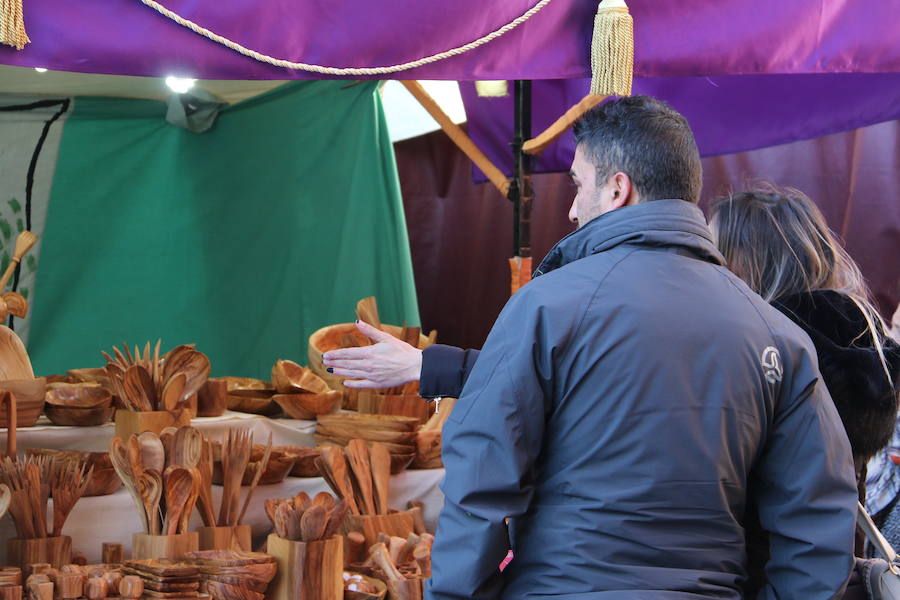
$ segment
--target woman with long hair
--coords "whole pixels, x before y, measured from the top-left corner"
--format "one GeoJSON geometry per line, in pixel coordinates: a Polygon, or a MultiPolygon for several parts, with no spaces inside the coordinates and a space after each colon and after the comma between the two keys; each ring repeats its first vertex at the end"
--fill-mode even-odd
{"type": "MultiPolygon", "coordinates": [[[[900,377],[900,347],[886,334],[888,329],[871,302],[869,290],[857,266],[843,248],[816,205],[803,193],[795,189],[768,186],[723,197],[712,206],[709,225],[729,267],[754,290],[807,332],[816,347],[821,374],[842,420],[852,448],[861,500],[865,504],[867,463],[888,445],[895,431],[900,377]]],[[[891,501],[900,493],[900,477],[897,477],[891,501]]]]}
{"type": "Polygon", "coordinates": [[[824,381],[837,407],[850,440],[858,474],[864,473],[866,462],[889,443],[894,430],[898,399],[897,386],[900,375],[900,350],[886,334],[887,328],[870,300],[870,294],[861,272],[828,227],[820,210],[806,195],[795,189],[770,186],[726,196],[713,205],[710,217],[710,226],[729,267],[754,290],[807,332],[815,344],[824,381]]]}

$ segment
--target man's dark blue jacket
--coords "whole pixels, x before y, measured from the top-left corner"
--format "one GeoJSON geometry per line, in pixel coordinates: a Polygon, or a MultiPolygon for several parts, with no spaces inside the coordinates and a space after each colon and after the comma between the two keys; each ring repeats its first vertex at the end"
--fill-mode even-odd
{"type": "Polygon", "coordinates": [[[770,533],[770,558],[762,598],[826,600],[840,593],[851,569],[857,491],[848,440],[816,367],[815,351],[807,335],[725,268],[699,208],[681,200],[660,200],[603,214],[561,241],[541,264],[538,277],[511,298],[492,330],[444,430],[445,505],[440,517],[427,596],[434,600],[472,598],[602,600],[740,598],[746,563],[743,525],[748,499],[758,506],[760,524],[770,533]],[[502,575],[496,568],[511,546],[516,557],[502,575]]]}

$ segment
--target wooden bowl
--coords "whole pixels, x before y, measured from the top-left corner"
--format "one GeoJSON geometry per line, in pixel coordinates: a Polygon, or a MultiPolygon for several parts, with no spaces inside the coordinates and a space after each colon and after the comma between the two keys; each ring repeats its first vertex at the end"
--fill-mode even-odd
{"type": "Polygon", "coordinates": [[[324,394],[331,390],[327,383],[310,370],[292,361],[286,360],[278,360],[272,368],[271,377],[273,387],[281,394],[288,394],[301,393],[324,394]]]}
{"type": "Polygon", "coordinates": [[[316,433],[327,436],[340,437],[348,439],[352,439],[357,438],[375,442],[382,442],[405,445],[415,445],[418,432],[401,432],[390,430],[350,427],[346,427],[338,425],[320,423],[316,425],[316,433]]]}
{"type": "Polygon", "coordinates": [[[343,596],[344,600],[383,600],[387,593],[387,586],[383,581],[360,573],[350,572],[351,575],[359,575],[365,581],[376,589],[376,593],[369,593],[347,590],[347,582],[345,582],[345,588],[343,596]]]}
{"type": "MultiPolygon", "coordinates": [[[[330,445],[346,447],[351,439],[363,439],[361,438],[348,438],[333,436],[314,434],[314,438],[319,445],[330,445]]],[[[378,442],[386,447],[391,454],[409,454],[414,455],[415,449],[414,445],[397,444],[386,442],[378,442]]]]}
{"type": "MultiPolygon", "coordinates": [[[[322,353],[344,347],[342,339],[347,335],[351,335],[356,341],[356,345],[361,346],[371,344],[370,340],[357,331],[355,323],[343,323],[324,327],[311,334],[308,343],[308,359],[309,369],[321,378],[333,389],[341,389],[343,378],[328,373],[322,362],[322,353]]],[[[383,330],[398,338],[403,328],[397,326],[382,324],[383,330]]],[[[420,334],[419,347],[423,349],[429,345],[429,337],[420,334]]]]}
{"type": "Polygon", "coordinates": [[[279,414],[281,409],[272,399],[275,391],[268,382],[256,379],[226,376],[219,379],[225,380],[227,385],[227,405],[229,410],[267,416],[273,416],[279,414]]]}
{"type": "MultiPolygon", "coordinates": [[[[267,466],[260,479],[259,484],[265,485],[282,482],[292,470],[295,460],[295,456],[286,452],[277,452],[273,449],[267,466]]],[[[260,459],[254,460],[251,459],[243,475],[241,485],[246,486],[250,485],[260,463],[260,459]]],[[[212,481],[214,484],[221,485],[223,481],[222,467],[221,462],[215,461],[213,468],[213,476],[212,481]]]]}
{"type": "Polygon", "coordinates": [[[272,450],[278,450],[293,455],[295,459],[290,475],[294,477],[321,477],[320,473],[315,464],[315,459],[321,456],[320,450],[316,447],[294,446],[280,446],[272,450]]]}
{"type": "Polygon", "coordinates": [[[82,427],[97,426],[111,421],[116,409],[112,407],[83,408],[73,407],[57,406],[48,404],[45,408],[45,413],[50,421],[55,425],[60,426],[75,426],[82,427]]]}
{"type": "Polygon", "coordinates": [[[343,414],[325,415],[320,416],[318,420],[320,424],[355,428],[360,430],[371,429],[391,430],[402,432],[415,432],[419,426],[419,422],[417,418],[392,415],[366,414],[343,414]]]}
{"type": "Polygon", "coordinates": [[[339,411],[342,405],[343,394],[339,391],[330,391],[322,394],[303,393],[281,394],[274,395],[273,399],[287,415],[294,419],[307,420],[315,420],[318,415],[335,413],[339,411]]]}
{"type": "Polygon", "coordinates": [[[101,496],[113,494],[122,486],[122,481],[118,476],[114,468],[98,468],[95,466],[86,489],[83,496],[101,496]]]}
{"type": "Polygon", "coordinates": [[[360,390],[357,399],[357,409],[360,413],[394,415],[413,417],[417,418],[420,424],[424,424],[434,413],[435,409],[434,402],[429,402],[420,397],[418,393],[405,395],[395,394],[381,394],[374,390],[360,390]]]}
{"type": "MultiPolygon", "coordinates": [[[[43,409],[46,390],[46,378],[40,377],[35,379],[21,380],[10,380],[0,381],[0,390],[9,391],[15,395],[16,401],[16,428],[32,427],[39,417],[43,409]]],[[[0,429],[8,426],[6,419],[5,410],[0,415],[0,429]]]]}
{"type": "Polygon", "coordinates": [[[75,408],[82,409],[109,408],[112,403],[112,394],[106,389],[94,383],[61,386],[57,385],[47,390],[45,398],[48,407],[75,408]]]}

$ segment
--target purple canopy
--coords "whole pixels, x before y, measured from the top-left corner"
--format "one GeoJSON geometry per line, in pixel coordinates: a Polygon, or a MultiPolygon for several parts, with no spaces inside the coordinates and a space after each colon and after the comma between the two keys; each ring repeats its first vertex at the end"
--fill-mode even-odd
{"type": "MultiPolygon", "coordinates": [[[[641,77],[684,77],[733,74],[800,73],[879,73],[900,71],[900,44],[896,44],[899,7],[897,1],[867,2],[860,0],[697,0],[677,2],[662,0],[631,0],[630,7],[635,20],[636,74],[641,77]]],[[[188,0],[162,0],[162,4],[184,17],[249,48],[279,58],[338,67],[375,67],[405,62],[465,44],[509,22],[536,4],[537,0],[411,2],[407,0],[300,2],[293,0],[230,0],[223,2],[188,0]]],[[[179,75],[205,79],[284,79],[321,77],[310,73],[273,67],[249,59],[178,25],[136,0],[75,1],[25,0],[25,24],[33,42],[22,52],[0,47],[0,63],[69,71],[151,76],[179,75]]],[[[473,80],[482,79],[563,79],[589,77],[588,49],[597,0],[554,0],[529,21],[496,40],[466,54],[392,76],[396,78],[473,80]]]]}

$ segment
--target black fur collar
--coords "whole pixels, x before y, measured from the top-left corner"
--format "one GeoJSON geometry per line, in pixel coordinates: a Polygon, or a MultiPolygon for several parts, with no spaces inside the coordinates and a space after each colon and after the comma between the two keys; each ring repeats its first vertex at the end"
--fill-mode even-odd
{"type": "Polygon", "coordinates": [[[815,345],[823,378],[841,417],[857,459],[867,459],[890,442],[897,414],[897,392],[900,381],[900,346],[887,339],[884,348],[891,380],[887,378],[861,311],[849,297],[834,291],[825,290],[789,296],[776,301],[772,304],[807,332],[815,345]]]}

